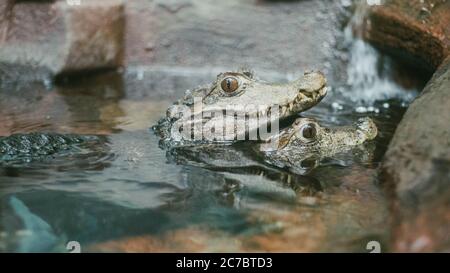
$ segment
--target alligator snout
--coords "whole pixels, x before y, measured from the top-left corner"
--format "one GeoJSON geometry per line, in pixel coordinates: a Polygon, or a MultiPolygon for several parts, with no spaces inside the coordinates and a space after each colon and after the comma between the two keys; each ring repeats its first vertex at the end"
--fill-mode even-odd
{"type": "Polygon", "coordinates": [[[202,136],[202,142],[220,143],[224,137],[223,132],[231,128],[235,139],[240,139],[249,132],[257,132],[269,123],[273,124],[281,120],[307,110],[319,103],[327,95],[326,78],[321,72],[308,72],[292,82],[284,83],[271,83],[259,80],[251,73],[244,71],[239,72],[226,72],[219,74],[211,84],[200,87],[186,93],[184,97],[169,107],[165,115],[155,127],[155,132],[175,145],[181,141],[193,141],[191,130],[179,132],[180,124],[184,127],[193,128],[195,134],[202,136]],[[214,138],[206,138],[204,133],[209,134],[214,128],[214,138]],[[232,121],[236,124],[245,123],[249,126],[228,125],[232,121]]]}
{"type": "Polygon", "coordinates": [[[371,140],[375,138],[377,136],[378,132],[377,126],[375,124],[371,118],[365,117],[366,118],[361,118],[357,121],[356,125],[358,132],[362,133],[364,136],[365,140],[371,140]]]}
{"type": "Polygon", "coordinates": [[[343,150],[363,143],[376,137],[378,132],[376,125],[369,117],[359,119],[353,126],[344,126],[333,128],[322,127],[317,121],[311,118],[298,118],[291,126],[284,129],[278,134],[270,138],[264,143],[260,145],[260,151],[267,152],[273,152],[294,151],[300,154],[311,152],[328,153],[332,151],[343,150]]]}
{"type": "Polygon", "coordinates": [[[323,73],[318,71],[312,72],[307,72],[302,76],[293,82],[293,84],[297,89],[300,95],[300,96],[312,98],[315,101],[319,101],[326,96],[327,92],[327,82],[326,78],[323,73]]]}
{"type": "Polygon", "coordinates": [[[320,90],[324,87],[325,87],[327,83],[326,78],[322,72],[318,71],[311,71],[304,73],[304,75],[295,81],[296,85],[298,85],[300,91],[311,93],[316,92],[320,90]]]}

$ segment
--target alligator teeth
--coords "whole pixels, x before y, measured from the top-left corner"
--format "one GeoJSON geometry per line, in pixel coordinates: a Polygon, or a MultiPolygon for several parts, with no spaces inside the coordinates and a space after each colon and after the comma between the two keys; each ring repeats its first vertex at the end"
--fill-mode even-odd
{"type": "Polygon", "coordinates": [[[293,107],[293,103],[289,104],[289,109],[292,113],[293,107]]]}

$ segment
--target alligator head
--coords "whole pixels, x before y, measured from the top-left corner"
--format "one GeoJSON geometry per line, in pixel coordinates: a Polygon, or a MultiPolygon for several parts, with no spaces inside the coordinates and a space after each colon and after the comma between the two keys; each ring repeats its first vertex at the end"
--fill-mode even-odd
{"type": "Polygon", "coordinates": [[[376,124],[368,117],[359,119],[356,123],[351,126],[345,126],[333,128],[326,128],[318,124],[316,120],[309,118],[298,118],[291,126],[281,130],[279,134],[272,136],[263,143],[257,146],[258,151],[262,153],[264,158],[269,163],[281,167],[291,168],[298,172],[302,170],[309,169],[316,167],[321,158],[330,157],[334,154],[348,150],[376,137],[378,132],[376,124]]]}
{"type": "Polygon", "coordinates": [[[279,120],[306,110],[319,103],[326,94],[326,80],[321,72],[310,72],[289,83],[277,84],[264,82],[256,79],[251,72],[245,71],[243,72],[228,72],[219,74],[214,82],[206,87],[202,87],[187,93],[184,98],[175,103],[167,110],[166,117],[162,118],[154,128],[161,138],[176,143],[187,143],[198,142],[202,143],[229,142],[237,140],[258,140],[261,128],[270,124],[273,132],[279,120]]]}

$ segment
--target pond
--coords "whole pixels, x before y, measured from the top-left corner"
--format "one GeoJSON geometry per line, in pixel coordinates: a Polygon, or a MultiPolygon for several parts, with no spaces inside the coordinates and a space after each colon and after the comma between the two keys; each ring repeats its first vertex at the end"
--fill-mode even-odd
{"type": "MultiPolygon", "coordinates": [[[[134,66],[118,72],[68,80],[62,79],[56,84],[3,84],[0,94],[0,135],[41,131],[105,136],[107,143],[100,151],[57,161],[35,162],[14,165],[0,164],[0,251],[37,251],[67,252],[66,245],[70,240],[79,242],[83,251],[169,252],[182,251],[301,251],[347,251],[366,252],[366,244],[374,239],[386,244],[389,236],[387,201],[377,180],[377,169],[396,127],[409,103],[425,85],[425,79],[357,38],[348,29],[343,31],[340,47],[331,49],[336,52],[327,74],[330,88],[328,96],[317,106],[301,115],[316,118],[325,126],[349,125],[359,117],[370,116],[379,127],[379,134],[362,157],[351,150],[323,160],[319,167],[304,175],[295,175],[281,169],[262,170],[249,168],[245,170],[204,168],[193,164],[178,164],[159,147],[159,139],[150,128],[164,115],[167,108],[187,90],[212,81],[222,68],[162,66],[134,66]],[[339,58],[344,54],[349,58],[339,58]]],[[[288,81],[294,76],[266,70],[260,77],[268,81],[288,81]]],[[[232,149],[245,150],[245,145],[238,144],[232,149]]]]}

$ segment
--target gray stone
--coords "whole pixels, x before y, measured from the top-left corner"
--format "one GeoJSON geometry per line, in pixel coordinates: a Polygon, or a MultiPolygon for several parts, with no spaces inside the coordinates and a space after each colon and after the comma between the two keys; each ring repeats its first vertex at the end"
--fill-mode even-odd
{"type": "Polygon", "coordinates": [[[207,72],[215,68],[221,71],[234,69],[244,66],[252,67],[260,75],[265,72],[276,71],[283,74],[300,74],[307,70],[320,70],[326,73],[325,64],[332,52],[326,45],[333,45],[337,31],[336,16],[337,3],[326,1],[300,1],[301,3],[282,1],[278,2],[229,0],[225,1],[207,0],[134,0],[127,2],[126,51],[127,64],[131,66],[146,66],[187,67],[191,71],[202,70],[207,72]],[[316,13],[322,14],[323,18],[314,17],[316,13]]]}
{"type": "Polygon", "coordinates": [[[411,104],[399,125],[386,153],[382,168],[382,179],[389,187],[392,195],[393,225],[393,250],[405,252],[450,251],[450,107],[450,58],[446,63],[440,67],[419,97],[411,104]]]}

